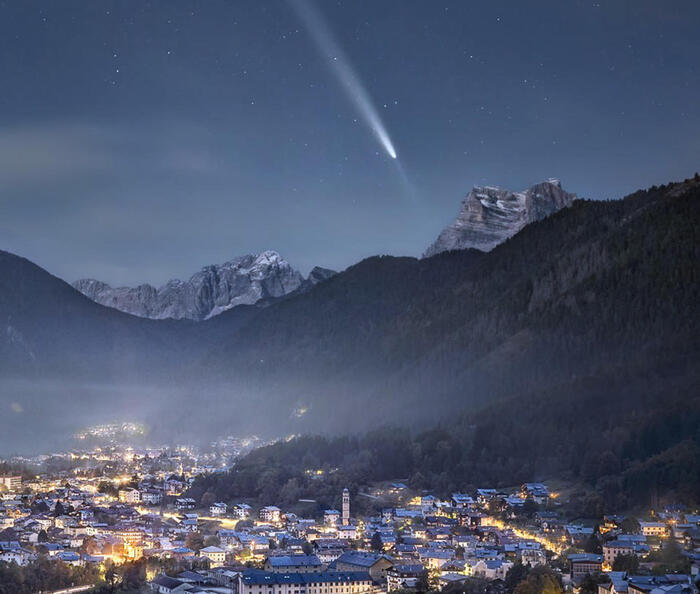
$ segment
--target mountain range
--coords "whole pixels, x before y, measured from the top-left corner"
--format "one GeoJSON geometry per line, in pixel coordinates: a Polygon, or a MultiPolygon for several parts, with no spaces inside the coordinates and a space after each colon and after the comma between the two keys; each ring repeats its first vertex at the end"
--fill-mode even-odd
{"type": "Polygon", "coordinates": [[[531,223],[490,251],[473,249],[446,251],[428,258],[372,257],[304,290],[232,308],[204,321],[143,319],[100,305],[25,259],[0,252],[0,395],[2,445],[36,443],[81,422],[118,418],[146,420],[155,435],[204,436],[245,430],[275,435],[313,431],[348,432],[386,424],[420,425],[493,409],[488,423],[518,424],[515,410],[536,434],[538,416],[527,411],[546,395],[551,410],[577,411],[574,420],[586,431],[611,430],[658,408],[661,399],[676,401],[697,385],[700,287],[699,251],[700,179],[640,191],[615,202],[576,200],[569,206],[531,223]],[[615,385],[615,412],[595,398],[608,393],[615,385]]]}
{"type": "MultiPolygon", "coordinates": [[[[308,290],[312,286],[333,276],[335,271],[319,267],[314,268],[306,279],[276,252],[269,250],[256,255],[244,255],[220,265],[206,266],[187,281],[174,279],[159,288],[145,283],[136,287],[112,287],[107,283],[93,279],[81,279],[73,283],[73,287],[97,303],[137,316],[153,319],[187,319],[200,321],[212,317],[239,305],[250,304],[308,290]]],[[[428,257],[446,251],[474,248],[487,252],[516,233],[527,224],[541,219],[563,208],[571,205],[576,196],[562,190],[559,180],[550,179],[522,192],[515,192],[491,186],[474,187],[463,201],[457,219],[444,229],[424,254],[428,257]]]]}
{"type": "Polygon", "coordinates": [[[297,291],[306,290],[315,284],[332,276],[336,272],[319,267],[314,268],[306,279],[275,251],[266,251],[256,255],[245,255],[220,265],[212,265],[204,267],[187,281],[175,279],[158,288],[145,284],[134,287],[112,287],[106,283],[92,279],[82,279],[73,283],[73,287],[97,303],[141,317],[153,319],[180,319],[201,320],[209,318],[239,305],[253,304],[263,299],[281,297],[297,291]]]}
{"type": "MultiPolygon", "coordinates": [[[[318,267],[314,268],[306,279],[275,251],[269,250],[256,255],[248,254],[218,265],[205,266],[187,281],[175,279],[158,288],[145,283],[136,287],[113,287],[104,282],[89,278],[74,281],[73,287],[97,303],[137,316],[154,320],[174,319],[205,320],[239,305],[249,305],[287,295],[306,291],[318,282],[329,279],[336,271],[318,267]]],[[[576,196],[562,190],[559,180],[550,179],[522,192],[514,192],[491,186],[475,187],[462,202],[460,211],[455,221],[444,229],[424,254],[428,257],[446,251],[472,248],[489,251],[516,233],[527,224],[539,220],[561,209],[571,205],[576,196]]]]}

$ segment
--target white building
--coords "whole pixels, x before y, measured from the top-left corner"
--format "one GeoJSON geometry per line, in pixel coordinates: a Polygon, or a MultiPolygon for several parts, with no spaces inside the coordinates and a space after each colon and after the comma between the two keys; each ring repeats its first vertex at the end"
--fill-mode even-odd
{"type": "Polygon", "coordinates": [[[259,517],[263,522],[277,523],[280,521],[281,511],[278,507],[274,506],[267,506],[259,509],[259,517]]]}
{"type": "Polygon", "coordinates": [[[495,560],[481,560],[477,562],[473,569],[473,574],[478,577],[482,577],[488,580],[505,579],[508,570],[513,566],[512,562],[497,559],[495,560]]]}
{"type": "Polygon", "coordinates": [[[157,505],[161,503],[162,499],[162,493],[159,491],[150,489],[141,491],[140,496],[141,502],[148,505],[157,505]]]}
{"type": "Polygon", "coordinates": [[[119,500],[125,503],[136,504],[140,502],[140,492],[136,489],[130,488],[132,489],[125,489],[119,490],[119,500]]]}
{"type": "Polygon", "coordinates": [[[196,506],[196,501],[191,498],[179,498],[175,500],[176,508],[180,510],[187,509],[194,509],[196,506]]]}
{"type": "Polygon", "coordinates": [[[328,509],[324,511],[324,524],[330,526],[336,526],[340,518],[340,511],[333,509],[328,509]]]}
{"type": "Polygon", "coordinates": [[[646,536],[665,536],[667,532],[667,527],[665,523],[659,522],[640,522],[640,526],[642,531],[642,534],[646,536]]]}
{"type": "Polygon", "coordinates": [[[14,492],[19,491],[21,488],[22,480],[21,476],[0,476],[0,487],[3,487],[9,491],[14,492]]]}
{"type": "Polygon", "coordinates": [[[338,527],[337,537],[342,540],[354,540],[358,538],[358,534],[357,527],[353,525],[346,525],[338,527]]]}
{"type": "Polygon", "coordinates": [[[0,549],[0,561],[7,563],[15,563],[18,565],[23,566],[29,563],[32,559],[32,554],[27,550],[20,548],[10,548],[6,549],[0,549]]]}
{"type": "Polygon", "coordinates": [[[222,516],[226,514],[227,510],[227,504],[222,502],[216,502],[210,506],[209,511],[212,516],[222,516]]]}
{"type": "Polygon", "coordinates": [[[232,515],[237,518],[242,519],[246,519],[251,516],[252,509],[250,505],[244,503],[240,503],[234,505],[232,509],[232,515]]]}
{"type": "Polygon", "coordinates": [[[603,555],[605,563],[611,567],[614,563],[617,557],[621,555],[629,555],[634,554],[634,543],[630,541],[615,540],[607,542],[603,546],[603,555]]]}
{"type": "Polygon", "coordinates": [[[226,553],[224,549],[214,546],[210,546],[204,548],[200,550],[200,557],[203,557],[209,559],[212,567],[218,567],[224,565],[226,560],[226,553]]]}

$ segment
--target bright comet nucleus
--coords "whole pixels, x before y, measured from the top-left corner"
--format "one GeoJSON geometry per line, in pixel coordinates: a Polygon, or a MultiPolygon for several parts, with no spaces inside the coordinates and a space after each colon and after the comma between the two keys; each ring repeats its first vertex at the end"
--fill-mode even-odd
{"type": "Polygon", "coordinates": [[[320,14],[308,0],[291,0],[291,4],[299,15],[310,35],[322,53],[328,57],[331,70],[347,93],[348,97],[357,109],[359,114],[370,130],[375,136],[386,152],[393,159],[397,159],[397,153],[394,146],[374,104],[346,56],[334,38],[328,26],[320,14]]]}

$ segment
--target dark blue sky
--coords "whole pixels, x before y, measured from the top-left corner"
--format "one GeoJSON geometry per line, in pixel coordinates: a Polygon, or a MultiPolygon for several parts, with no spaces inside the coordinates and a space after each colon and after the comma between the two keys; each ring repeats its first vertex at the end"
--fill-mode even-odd
{"type": "Polygon", "coordinates": [[[522,189],[546,177],[560,177],[565,188],[589,198],[615,198],[640,187],[688,176],[700,168],[700,3],[692,2],[625,1],[451,2],[400,0],[314,1],[375,106],[400,158],[391,160],[363,121],[335,74],[334,56],[323,54],[290,2],[249,0],[133,2],[0,0],[0,247],[26,256],[68,280],[90,275],[113,283],[160,282],[239,255],[273,248],[305,272],[315,264],[341,269],[363,257],[378,253],[419,255],[457,211],[459,201],[472,185],[484,183],[522,189]]]}

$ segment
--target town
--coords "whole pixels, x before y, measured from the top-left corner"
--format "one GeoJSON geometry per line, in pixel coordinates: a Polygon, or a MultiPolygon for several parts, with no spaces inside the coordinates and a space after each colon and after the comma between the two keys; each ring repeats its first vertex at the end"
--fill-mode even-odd
{"type": "MultiPolygon", "coordinates": [[[[483,488],[442,497],[412,489],[401,479],[351,493],[347,488],[338,493],[338,509],[314,509],[314,500],[303,500],[310,512],[303,516],[277,506],[237,499],[234,492],[228,501],[213,501],[209,493],[196,500],[188,494],[196,478],[226,470],[240,455],[261,443],[257,438],[228,438],[214,442],[205,454],[193,447],[144,449],[116,444],[23,461],[43,464],[41,473],[0,475],[0,592],[16,592],[3,583],[19,572],[41,566],[48,582],[39,584],[36,591],[83,585],[82,591],[154,591],[163,594],[186,592],[233,594],[349,594],[440,591],[457,592],[588,592],[600,594],[696,594],[700,561],[700,514],[680,506],[651,510],[641,516],[606,516],[597,521],[566,518],[563,494],[542,483],[528,483],[508,489],[483,488]],[[370,499],[376,512],[369,515],[353,513],[356,498],[370,499]]],[[[308,470],[321,481],[322,471],[308,470]]]]}

